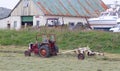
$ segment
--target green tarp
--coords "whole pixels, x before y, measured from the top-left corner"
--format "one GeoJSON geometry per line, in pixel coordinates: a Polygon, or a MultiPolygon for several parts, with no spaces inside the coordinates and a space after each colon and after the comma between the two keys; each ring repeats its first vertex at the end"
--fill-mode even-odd
{"type": "Polygon", "coordinates": [[[33,22],[33,16],[22,16],[21,18],[22,22],[33,22]]]}

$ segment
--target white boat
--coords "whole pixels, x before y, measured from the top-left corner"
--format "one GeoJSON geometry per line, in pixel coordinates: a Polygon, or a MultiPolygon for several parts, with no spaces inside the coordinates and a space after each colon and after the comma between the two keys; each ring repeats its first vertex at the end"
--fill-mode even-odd
{"type": "Polygon", "coordinates": [[[117,19],[117,24],[120,24],[120,18],[117,19]]]}
{"type": "Polygon", "coordinates": [[[108,29],[112,27],[117,24],[117,20],[119,16],[118,17],[118,12],[120,8],[120,7],[115,7],[117,8],[112,8],[108,9],[104,12],[102,12],[100,16],[97,18],[92,18],[88,19],[88,21],[92,29],[108,29]]]}

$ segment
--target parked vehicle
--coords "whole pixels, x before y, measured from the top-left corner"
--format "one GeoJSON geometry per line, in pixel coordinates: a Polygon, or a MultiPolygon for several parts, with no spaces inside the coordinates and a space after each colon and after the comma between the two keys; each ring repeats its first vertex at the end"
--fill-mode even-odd
{"type": "Polygon", "coordinates": [[[55,25],[55,27],[60,26],[62,25],[59,20],[59,18],[48,18],[46,22],[46,26],[50,27],[54,27],[55,25]]]}
{"type": "Polygon", "coordinates": [[[114,32],[120,32],[120,24],[118,24],[109,29],[109,31],[114,32]]]}

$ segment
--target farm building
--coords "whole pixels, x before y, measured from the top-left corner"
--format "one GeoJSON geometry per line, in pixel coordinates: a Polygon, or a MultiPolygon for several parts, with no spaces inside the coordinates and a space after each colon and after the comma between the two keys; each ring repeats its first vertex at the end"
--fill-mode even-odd
{"type": "Polygon", "coordinates": [[[55,24],[59,25],[73,23],[73,24],[82,23],[87,23],[87,21],[86,19],[90,17],[95,17],[99,15],[100,13],[101,12],[107,9],[107,6],[101,1],[103,0],[20,0],[19,2],[11,12],[9,17],[4,19],[1,19],[0,22],[0,29],[16,29],[16,30],[27,27],[27,26],[36,27],[47,25],[57,25],[55,24]]]}

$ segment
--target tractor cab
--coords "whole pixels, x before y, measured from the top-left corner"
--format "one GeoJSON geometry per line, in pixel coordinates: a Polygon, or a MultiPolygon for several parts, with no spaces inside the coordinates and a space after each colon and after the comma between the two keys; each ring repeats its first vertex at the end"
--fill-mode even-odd
{"type": "Polygon", "coordinates": [[[55,35],[51,34],[49,35],[42,35],[42,43],[47,43],[54,42],[54,44],[56,40],[55,39],[55,35]]]}
{"type": "Polygon", "coordinates": [[[33,43],[29,44],[29,48],[26,52],[25,50],[25,54],[24,52],[25,56],[31,56],[32,51],[33,53],[38,55],[42,57],[48,57],[52,56],[57,55],[58,51],[58,47],[56,45],[55,35],[54,34],[44,35],[46,34],[42,35],[42,40],[40,44],[39,42],[38,39],[39,41],[39,36],[41,36],[41,35],[37,35],[36,37],[36,41],[33,45],[33,43]]]}

